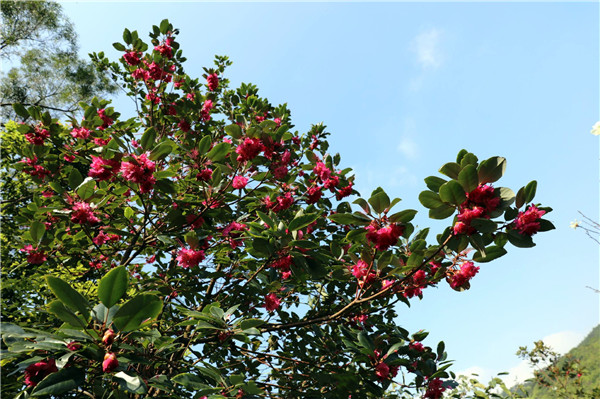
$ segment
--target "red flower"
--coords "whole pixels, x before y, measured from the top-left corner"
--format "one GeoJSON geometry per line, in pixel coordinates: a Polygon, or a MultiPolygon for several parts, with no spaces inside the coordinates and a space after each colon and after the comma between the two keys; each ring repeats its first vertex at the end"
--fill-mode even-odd
{"type": "Polygon", "coordinates": [[[29,387],[34,387],[43,379],[50,374],[58,371],[54,359],[50,359],[46,361],[41,361],[30,365],[26,368],[25,373],[25,384],[29,387]]]}
{"type": "Polygon", "coordinates": [[[95,224],[99,222],[99,219],[95,216],[93,211],[91,207],[88,203],[84,202],[76,202],[72,208],[71,221],[75,223],[84,224],[95,224]]]}
{"type": "Polygon", "coordinates": [[[73,129],[70,133],[72,137],[77,138],[86,139],[89,137],[90,133],[91,132],[87,129],[83,127],[79,127],[77,128],[73,128],[73,129]]]}
{"type": "Polygon", "coordinates": [[[119,171],[121,165],[118,160],[112,159],[107,160],[100,157],[92,156],[92,161],[89,172],[88,171],[88,176],[93,177],[101,181],[110,179],[113,176],[119,171]]]}
{"type": "Polygon", "coordinates": [[[480,268],[474,266],[473,262],[467,261],[462,264],[460,270],[450,277],[448,281],[450,285],[454,290],[461,287],[477,274],[480,268]]]}
{"type": "Polygon", "coordinates": [[[248,181],[249,180],[245,177],[241,176],[235,176],[233,179],[232,183],[232,187],[236,189],[242,189],[247,185],[248,181]]]}
{"type": "Polygon", "coordinates": [[[156,180],[153,174],[155,170],[155,163],[148,158],[147,154],[131,155],[133,159],[132,161],[124,162],[121,165],[120,171],[125,179],[140,184],[140,192],[145,193],[151,190],[156,182],[156,180]]]}
{"type": "Polygon", "coordinates": [[[440,378],[435,378],[429,382],[427,390],[423,398],[426,399],[439,399],[441,398],[443,393],[446,389],[446,388],[442,386],[442,382],[440,378]]]}
{"type": "Polygon", "coordinates": [[[515,226],[519,233],[523,235],[531,236],[535,234],[539,231],[540,227],[540,223],[539,221],[546,212],[542,210],[539,210],[536,206],[532,204],[527,208],[525,212],[519,212],[518,216],[515,222],[515,226]]]}
{"type": "Polygon", "coordinates": [[[235,151],[238,155],[237,160],[239,162],[243,162],[251,160],[255,158],[260,152],[264,150],[264,147],[260,140],[256,138],[245,138],[243,142],[237,147],[235,151]]]}
{"type": "Polygon", "coordinates": [[[308,189],[308,190],[306,194],[307,200],[306,199],[307,204],[313,204],[317,202],[321,198],[323,193],[322,191],[322,187],[317,186],[313,186],[308,189]]]}
{"type": "Polygon", "coordinates": [[[130,65],[136,65],[140,63],[140,54],[134,51],[129,51],[131,52],[127,52],[123,55],[123,59],[130,65]]]}
{"type": "Polygon", "coordinates": [[[390,373],[390,369],[388,365],[385,362],[381,361],[375,368],[375,373],[380,381],[387,379],[390,373]]]}
{"type": "Polygon", "coordinates": [[[114,123],[113,119],[106,115],[106,113],[105,109],[99,109],[97,112],[98,115],[103,122],[103,124],[97,129],[102,130],[103,130],[114,123]]]}
{"type": "Polygon", "coordinates": [[[270,293],[265,296],[265,307],[268,312],[272,312],[280,307],[281,299],[277,297],[278,296],[274,293],[270,293]]]}
{"type": "Polygon", "coordinates": [[[46,139],[50,137],[50,134],[48,130],[38,125],[34,127],[34,132],[32,133],[26,133],[25,136],[26,140],[30,143],[36,145],[43,145],[45,140],[46,139]]]}
{"type": "Polygon", "coordinates": [[[79,343],[75,341],[73,341],[67,344],[67,348],[72,351],[76,351],[82,348],[82,345],[79,343]]]}
{"type": "Polygon", "coordinates": [[[212,91],[216,90],[218,86],[219,82],[219,79],[216,73],[214,73],[207,76],[207,85],[209,90],[212,91]]]}
{"type": "Polygon", "coordinates": [[[212,109],[214,106],[212,100],[206,100],[203,105],[202,109],[201,110],[201,120],[205,122],[208,122],[211,118],[210,113],[212,109]]]}
{"type": "Polygon", "coordinates": [[[102,339],[102,343],[107,346],[111,345],[114,341],[114,339],[116,335],[112,329],[107,329],[104,334],[102,339]]]}
{"type": "Polygon", "coordinates": [[[399,238],[402,234],[404,230],[403,226],[396,223],[392,223],[382,228],[378,228],[378,225],[373,221],[367,228],[367,232],[366,236],[367,240],[375,244],[376,248],[381,251],[385,251],[391,246],[396,244],[399,238]]]}
{"type": "Polygon", "coordinates": [[[27,262],[34,265],[42,264],[43,262],[47,260],[47,258],[44,251],[38,251],[36,247],[35,251],[32,246],[33,245],[27,245],[22,249],[20,250],[23,252],[27,252],[27,262]]]}
{"type": "Polygon", "coordinates": [[[102,368],[103,372],[108,373],[112,372],[112,371],[118,367],[119,363],[115,354],[113,353],[106,353],[104,357],[104,360],[102,364],[102,368]]]}
{"type": "Polygon", "coordinates": [[[205,259],[205,255],[204,251],[191,249],[181,248],[178,253],[176,259],[178,262],[178,264],[184,268],[188,268],[198,266],[201,261],[205,259]]]}

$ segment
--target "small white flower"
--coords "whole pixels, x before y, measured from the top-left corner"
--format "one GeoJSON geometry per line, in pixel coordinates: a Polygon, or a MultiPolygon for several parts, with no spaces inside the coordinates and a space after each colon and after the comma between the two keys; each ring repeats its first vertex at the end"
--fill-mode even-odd
{"type": "Polygon", "coordinates": [[[574,229],[575,229],[580,226],[580,221],[576,220],[574,220],[574,221],[570,223],[570,227],[574,229]]]}

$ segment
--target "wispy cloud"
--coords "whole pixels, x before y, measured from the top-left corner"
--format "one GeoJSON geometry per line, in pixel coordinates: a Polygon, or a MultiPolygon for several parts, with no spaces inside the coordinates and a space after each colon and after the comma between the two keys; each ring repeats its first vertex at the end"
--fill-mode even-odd
{"type": "Polygon", "coordinates": [[[419,64],[424,68],[436,68],[442,65],[443,60],[442,53],[440,49],[440,42],[442,34],[440,30],[434,28],[427,31],[423,32],[416,36],[411,45],[412,50],[416,53],[419,64]]]}
{"type": "Polygon", "coordinates": [[[417,132],[416,122],[411,118],[407,118],[404,120],[404,124],[401,135],[400,140],[397,146],[397,150],[406,158],[415,160],[414,159],[418,158],[419,153],[419,149],[417,144],[413,138],[417,132]]]}

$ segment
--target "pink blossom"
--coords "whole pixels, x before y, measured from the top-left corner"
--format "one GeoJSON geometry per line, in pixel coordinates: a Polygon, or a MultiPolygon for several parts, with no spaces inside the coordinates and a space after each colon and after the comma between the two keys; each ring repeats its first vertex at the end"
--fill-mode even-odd
{"type": "Polygon", "coordinates": [[[75,341],[72,341],[67,344],[67,348],[71,351],[76,351],[82,348],[82,345],[79,343],[75,341]]]}
{"type": "Polygon", "coordinates": [[[197,229],[201,227],[205,221],[202,217],[194,214],[190,214],[186,215],[186,223],[190,224],[193,229],[197,229]]]}
{"type": "Polygon", "coordinates": [[[104,146],[108,144],[110,142],[112,138],[110,137],[109,137],[105,139],[101,138],[94,138],[94,143],[99,146],[104,146]]]}
{"type": "Polygon", "coordinates": [[[128,51],[130,52],[126,52],[123,56],[123,59],[130,65],[135,66],[133,65],[138,65],[140,62],[140,53],[133,51],[128,51]]]}
{"type": "Polygon", "coordinates": [[[323,182],[329,178],[331,174],[331,170],[322,162],[321,161],[317,161],[317,162],[314,168],[313,167],[313,172],[317,175],[322,182],[323,182]]]}
{"type": "Polygon", "coordinates": [[[376,365],[375,369],[375,373],[379,380],[382,381],[388,378],[390,370],[389,366],[385,363],[385,362],[381,361],[376,365]]]}
{"type": "Polygon", "coordinates": [[[419,352],[423,352],[425,348],[421,342],[414,342],[409,344],[409,348],[415,350],[419,352]]]}
{"type": "Polygon", "coordinates": [[[322,191],[322,187],[316,186],[311,186],[306,193],[307,201],[306,199],[307,204],[313,204],[319,201],[319,200],[322,196],[323,192],[322,191]]]}
{"type": "Polygon", "coordinates": [[[239,162],[245,162],[254,159],[260,152],[264,150],[264,147],[260,140],[256,138],[245,138],[243,142],[237,147],[235,151],[238,155],[237,160],[239,162]]]}
{"type": "Polygon", "coordinates": [[[276,119],[275,117],[273,121],[277,124],[278,128],[280,126],[282,122],[281,118],[277,117],[276,119]]]}
{"type": "Polygon", "coordinates": [[[191,126],[190,124],[187,120],[183,119],[178,123],[178,127],[184,132],[188,132],[191,128],[191,126]]]}
{"type": "Polygon", "coordinates": [[[103,124],[97,129],[102,130],[103,130],[114,123],[113,119],[106,115],[106,110],[104,109],[99,109],[97,112],[98,115],[103,122],[103,124]]]}
{"type": "Polygon", "coordinates": [[[430,379],[426,392],[423,397],[425,399],[438,399],[442,398],[443,393],[446,389],[447,388],[443,387],[442,382],[440,378],[435,378],[431,380],[430,379]]]}
{"type": "Polygon", "coordinates": [[[282,180],[287,176],[288,170],[287,166],[284,165],[280,165],[282,166],[279,166],[272,171],[273,176],[278,180],[282,180]]]}
{"type": "Polygon", "coordinates": [[[90,136],[90,131],[87,129],[83,127],[76,127],[78,128],[73,128],[71,132],[70,131],[71,136],[75,138],[86,139],[90,136]]]}
{"type": "Polygon", "coordinates": [[[477,274],[480,268],[475,266],[472,261],[467,261],[462,264],[460,270],[453,275],[449,279],[449,283],[452,288],[456,289],[461,287],[477,274]]]}
{"type": "Polygon", "coordinates": [[[126,162],[122,162],[120,171],[125,179],[131,181],[140,185],[140,192],[145,193],[151,190],[156,182],[156,180],[153,174],[155,170],[155,163],[149,159],[146,153],[139,155],[130,155],[133,159],[126,162]]]}
{"type": "Polygon", "coordinates": [[[276,212],[287,209],[293,204],[294,200],[292,193],[288,192],[283,195],[284,196],[279,196],[276,198],[277,204],[273,207],[273,211],[276,212]]]}
{"type": "Polygon", "coordinates": [[[34,132],[26,133],[25,136],[26,140],[30,143],[34,145],[43,145],[46,139],[50,137],[50,134],[48,130],[44,128],[39,125],[38,125],[34,127],[34,132]]]}
{"type": "Polygon", "coordinates": [[[278,296],[274,293],[270,293],[265,296],[265,304],[264,306],[268,312],[272,312],[279,308],[281,301],[281,299],[277,297],[278,296]]]}
{"type": "Polygon", "coordinates": [[[154,50],[158,52],[164,57],[169,59],[173,57],[173,55],[172,48],[165,43],[154,47],[154,50]]]}
{"type": "Polygon", "coordinates": [[[88,175],[101,181],[110,179],[113,176],[119,171],[121,165],[119,161],[115,159],[111,159],[107,160],[100,157],[92,156],[92,161],[88,175]]]}
{"type": "Polygon", "coordinates": [[[480,185],[469,193],[468,192],[467,197],[468,201],[479,206],[484,207],[486,212],[491,212],[495,210],[499,206],[501,199],[495,195],[494,188],[490,185],[480,185]]]}
{"type": "Polygon", "coordinates": [[[200,172],[196,174],[196,179],[202,181],[209,181],[212,177],[213,170],[207,168],[199,171],[200,172]]]}
{"type": "Polygon", "coordinates": [[[25,370],[25,384],[29,387],[34,387],[43,379],[50,374],[58,371],[54,359],[50,359],[46,361],[42,361],[29,365],[25,370]]]}
{"type": "Polygon", "coordinates": [[[141,68],[139,68],[132,72],[132,77],[136,80],[142,80],[146,81],[150,78],[150,74],[148,70],[141,68]]]}
{"type": "Polygon", "coordinates": [[[42,263],[47,260],[47,258],[44,251],[38,250],[37,248],[33,249],[32,245],[28,244],[24,248],[20,250],[27,253],[27,262],[33,265],[43,264],[42,263]]]}
{"type": "Polygon", "coordinates": [[[178,265],[184,268],[188,268],[198,266],[201,261],[205,259],[205,255],[204,251],[191,249],[181,248],[178,253],[176,260],[178,261],[178,265]]]}
{"type": "Polygon", "coordinates": [[[95,224],[99,222],[99,219],[95,216],[93,211],[91,207],[88,203],[84,202],[76,202],[73,206],[71,216],[71,221],[75,223],[84,224],[95,224]]]}
{"type": "Polygon", "coordinates": [[[378,228],[377,224],[373,221],[367,228],[367,232],[366,236],[367,240],[375,244],[376,248],[381,251],[385,251],[391,246],[396,244],[399,238],[402,234],[404,230],[403,226],[396,223],[392,223],[382,228],[378,228]]]}
{"type": "Polygon", "coordinates": [[[242,189],[247,185],[248,181],[249,180],[245,177],[241,176],[235,176],[233,179],[232,183],[232,187],[235,189],[242,189]]]}
{"type": "Polygon", "coordinates": [[[518,216],[515,222],[515,227],[520,234],[524,235],[531,236],[537,233],[541,227],[539,221],[546,211],[538,209],[535,205],[532,204],[527,208],[525,212],[519,212],[518,216]]]}
{"type": "Polygon", "coordinates": [[[349,185],[338,190],[338,191],[336,194],[336,198],[338,201],[342,199],[351,195],[352,193],[353,187],[353,183],[351,182],[350,181],[349,185]]]}
{"type": "Polygon", "coordinates": [[[209,90],[211,91],[215,91],[218,87],[219,83],[219,79],[216,73],[214,73],[207,76],[207,85],[209,90]]]}
{"type": "Polygon", "coordinates": [[[109,236],[105,233],[102,231],[100,231],[97,236],[92,239],[92,240],[97,246],[101,246],[109,240],[109,236]]]}
{"type": "Polygon", "coordinates": [[[211,118],[210,113],[214,105],[212,101],[213,100],[205,100],[205,101],[201,110],[201,120],[205,122],[208,122],[211,118]]]}

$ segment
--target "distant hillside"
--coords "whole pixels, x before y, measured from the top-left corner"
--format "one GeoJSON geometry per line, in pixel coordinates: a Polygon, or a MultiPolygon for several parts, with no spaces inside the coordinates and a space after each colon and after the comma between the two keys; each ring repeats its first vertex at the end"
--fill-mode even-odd
{"type": "MultiPolygon", "coordinates": [[[[599,392],[594,396],[586,396],[586,398],[596,398],[600,399],[600,324],[594,328],[582,342],[560,359],[564,361],[565,357],[570,356],[580,360],[580,365],[584,371],[581,380],[584,391],[589,394],[596,388],[599,392]]],[[[549,388],[532,383],[528,383],[524,385],[529,393],[531,399],[552,399],[560,397],[549,388]]],[[[578,399],[578,397],[573,397],[573,399],[578,399]]]]}

